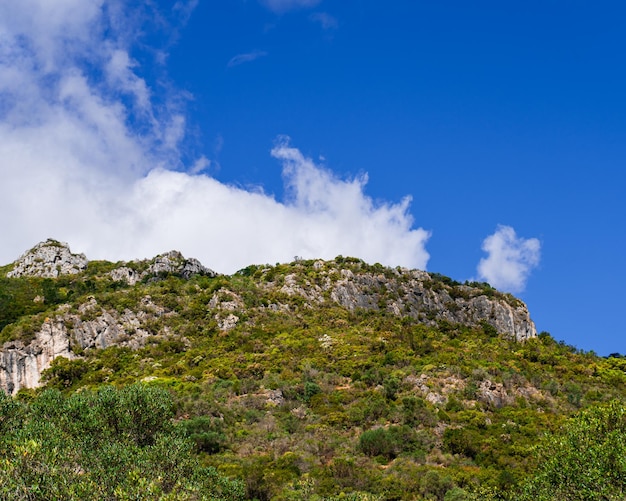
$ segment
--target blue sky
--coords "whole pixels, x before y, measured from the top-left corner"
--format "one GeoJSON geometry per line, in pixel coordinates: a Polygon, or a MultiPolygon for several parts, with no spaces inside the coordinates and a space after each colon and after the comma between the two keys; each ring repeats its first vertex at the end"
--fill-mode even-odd
{"type": "Polygon", "coordinates": [[[617,2],[478,2],[446,2],[346,0],[244,0],[132,2],[121,0],[33,0],[0,7],[0,122],[1,221],[4,228],[0,262],[9,262],[41,239],[57,237],[92,258],[131,259],[177,248],[219,271],[231,272],[249,263],[287,261],[295,255],[326,258],[350,254],[391,265],[422,267],[461,280],[484,279],[523,298],[539,328],[574,346],[603,354],[626,351],[621,315],[626,271],[624,248],[626,129],[626,9],[617,2]]]}

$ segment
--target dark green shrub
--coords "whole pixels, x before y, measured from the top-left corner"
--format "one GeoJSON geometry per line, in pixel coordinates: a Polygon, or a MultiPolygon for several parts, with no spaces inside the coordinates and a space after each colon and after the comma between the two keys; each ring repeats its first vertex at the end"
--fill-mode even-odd
{"type": "Polygon", "coordinates": [[[61,389],[72,386],[73,383],[80,380],[83,375],[88,372],[90,368],[87,362],[82,359],[71,360],[65,357],[59,356],[53,360],[51,367],[42,373],[42,380],[47,382],[49,387],[56,387],[61,389]]]}
{"type": "Polygon", "coordinates": [[[308,381],[304,383],[303,390],[303,399],[305,402],[309,402],[313,396],[317,395],[317,394],[321,393],[321,389],[319,385],[313,382],[308,381]]]}
{"type": "Polygon", "coordinates": [[[399,455],[406,452],[412,452],[420,448],[420,444],[417,436],[413,430],[406,426],[392,426],[388,428],[378,428],[363,432],[359,438],[359,449],[365,454],[373,457],[380,456],[389,460],[393,459],[399,455]]]}
{"type": "Polygon", "coordinates": [[[470,458],[475,458],[479,452],[479,436],[473,431],[463,428],[447,428],[444,433],[443,440],[444,450],[445,450],[453,454],[458,454],[466,456],[470,458]]]}
{"type": "Polygon", "coordinates": [[[0,450],[2,454],[2,467],[0,471],[0,499],[39,501],[58,499],[73,501],[85,499],[183,500],[202,499],[240,501],[244,499],[243,484],[226,479],[212,469],[202,468],[192,454],[193,444],[174,429],[171,420],[172,400],[166,391],[142,385],[135,385],[119,390],[109,387],[93,392],[84,391],[66,398],[57,390],[46,390],[22,409],[5,396],[0,396],[0,450]]]}
{"type": "Polygon", "coordinates": [[[226,437],[222,430],[221,422],[206,416],[200,416],[187,420],[181,421],[178,425],[184,432],[194,443],[197,451],[212,454],[217,453],[224,449],[226,442],[226,437]]]}

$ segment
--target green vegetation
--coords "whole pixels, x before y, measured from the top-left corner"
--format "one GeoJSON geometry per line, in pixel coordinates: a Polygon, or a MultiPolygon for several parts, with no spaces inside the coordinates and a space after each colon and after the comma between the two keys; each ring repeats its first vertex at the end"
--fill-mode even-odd
{"type": "MultiPolygon", "coordinates": [[[[602,358],[555,341],[547,332],[522,344],[498,335],[488,323],[473,327],[442,322],[428,326],[414,318],[395,316],[382,309],[348,311],[331,300],[324,280],[340,281],[338,268],[401,280],[399,271],[341,256],[333,264],[304,261],[274,266],[250,266],[231,276],[181,278],[169,276],[130,287],[107,277],[112,265],[102,262],[91,264],[83,274],[46,281],[34,278],[0,279],[0,340],[31,339],[45,317],[96,319],[104,310],[120,315],[127,311],[140,312],[146,338],[136,349],[120,346],[80,351],[80,359],[57,358],[44,376],[45,388],[20,392],[16,401],[0,397],[1,490],[7,499],[82,499],[97,491],[105,499],[155,499],[364,500],[573,499],[623,499],[625,419],[621,402],[626,388],[626,358],[602,358]],[[319,301],[288,292],[284,285],[319,288],[319,301]],[[219,328],[230,314],[238,319],[229,329],[219,328]],[[42,492],[41,497],[25,497],[33,485],[42,492]],[[96,301],[95,309],[79,310],[90,298],[96,301]],[[581,475],[580,463],[596,465],[581,475]],[[574,497],[572,491],[605,497],[574,497]]],[[[497,295],[513,305],[517,301],[482,284],[460,284],[440,275],[432,275],[432,287],[444,287],[453,296],[497,295]]],[[[380,304],[392,298],[393,292],[379,285],[380,304]]]]}
{"type": "Polygon", "coordinates": [[[29,403],[14,402],[0,392],[0,449],[2,466],[0,470],[0,500],[73,500],[96,499],[135,500],[244,500],[244,490],[241,482],[228,480],[213,469],[202,467],[191,454],[192,444],[181,428],[172,423],[173,401],[165,390],[135,384],[120,390],[105,386],[94,392],[82,392],[66,397],[56,390],[46,390],[29,403]]]}
{"type": "Polygon", "coordinates": [[[560,433],[545,440],[538,450],[541,459],[538,471],[524,487],[522,500],[586,501],[603,500],[623,500],[626,496],[626,410],[622,402],[612,400],[609,404],[593,407],[582,412],[568,423],[560,433]]]}

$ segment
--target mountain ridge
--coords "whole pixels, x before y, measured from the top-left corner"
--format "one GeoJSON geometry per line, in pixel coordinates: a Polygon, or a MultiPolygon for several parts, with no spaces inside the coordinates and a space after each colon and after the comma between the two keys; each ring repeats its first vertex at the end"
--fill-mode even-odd
{"type": "MultiPolygon", "coordinates": [[[[302,301],[302,308],[332,302],[352,312],[358,309],[384,312],[400,318],[406,315],[430,327],[442,322],[491,327],[499,334],[521,341],[536,337],[537,332],[524,303],[512,296],[500,293],[486,284],[464,285],[442,276],[419,270],[368,265],[359,259],[339,257],[332,261],[314,260],[296,260],[282,274],[269,265],[247,267],[236,273],[250,276],[259,289],[258,294],[278,294],[302,301]]],[[[116,345],[137,348],[144,345],[147,337],[170,335],[166,332],[152,332],[144,326],[157,316],[174,313],[152,303],[150,296],[143,296],[137,304],[121,312],[99,306],[93,296],[87,296],[76,312],[70,312],[67,303],[61,304],[36,329],[30,340],[15,339],[4,343],[0,351],[0,388],[13,395],[23,388],[37,388],[41,383],[41,375],[58,356],[73,359],[79,357],[75,351],[116,345]]],[[[194,258],[186,259],[179,251],[169,251],[150,260],[108,263],[109,271],[93,276],[101,280],[106,279],[132,287],[170,275],[188,279],[194,276],[219,277],[194,258]]],[[[72,254],[67,243],[49,239],[29,250],[13,263],[6,274],[7,278],[34,277],[48,279],[65,276],[78,277],[87,270],[89,262],[83,254],[72,254]]],[[[223,286],[215,292],[205,307],[212,312],[219,329],[225,331],[234,328],[246,309],[241,296],[223,286]]],[[[289,301],[277,301],[261,306],[277,310],[290,311],[289,301]]],[[[46,301],[39,296],[33,300],[46,301]]]]}
{"type": "Polygon", "coordinates": [[[543,435],[557,431],[572,413],[603,404],[626,395],[626,358],[602,358],[555,341],[546,331],[535,335],[528,311],[520,300],[480,283],[462,284],[436,273],[368,264],[356,258],[338,256],[332,260],[301,260],[275,265],[251,265],[232,275],[220,275],[173,250],[150,260],[124,262],[90,261],[76,273],[53,273],[65,268],[58,255],[72,255],[64,243],[61,249],[47,249],[51,262],[26,258],[35,266],[31,275],[20,261],[0,268],[0,385],[18,402],[56,401],[54,395],[77,396],[133,387],[164,390],[173,400],[176,424],[194,439],[197,458],[226,477],[245,480],[245,499],[270,500],[451,500],[522,499],[515,490],[542,465],[535,451],[543,435]],[[19,267],[21,276],[5,276],[19,267]]]}

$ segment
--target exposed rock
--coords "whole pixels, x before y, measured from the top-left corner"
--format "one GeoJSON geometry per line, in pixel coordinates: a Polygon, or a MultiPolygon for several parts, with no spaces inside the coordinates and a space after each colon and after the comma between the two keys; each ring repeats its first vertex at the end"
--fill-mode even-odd
{"type": "Polygon", "coordinates": [[[40,386],[40,378],[42,371],[50,367],[52,360],[60,355],[69,358],[74,358],[70,344],[70,340],[63,322],[47,320],[42,326],[34,341],[26,346],[20,341],[5,343],[0,353],[0,389],[13,396],[20,388],[34,388],[40,386]]]}
{"type": "Polygon", "coordinates": [[[486,379],[480,383],[478,390],[478,399],[483,402],[493,407],[500,408],[513,402],[513,399],[508,394],[502,383],[494,383],[487,379],[486,379]]]}
{"type": "Polygon", "coordinates": [[[295,273],[284,276],[284,284],[279,291],[290,296],[299,296],[305,298],[308,302],[323,303],[322,290],[318,285],[311,284],[308,280],[302,280],[302,283],[299,283],[297,274],[295,273]]]}
{"type": "Polygon", "coordinates": [[[191,258],[185,258],[179,251],[171,251],[166,253],[159,255],[152,259],[147,269],[140,273],[132,267],[126,265],[112,270],[109,274],[113,280],[125,282],[131,286],[145,279],[156,278],[164,274],[173,274],[188,279],[195,275],[201,275],[213,277],[218,275],[217,273],[201,264],[197,259],[191,258]]]}
{"type": "Polygon", "coordinates": [[[495,292],[488,297],[483,289],[463,285],[449,286],[435,280],[425,271],[399,269],[391,270],[395,276],[376,274],[369,272],[355,273],[347,269],[339,270],[342,278],[333,285],[330,296],[332,300],[350,310],[363,309],[384,310],[396,316],[410,316],[433,326],[442,320],[453,324],[480,325],[484,322],[494,327],[497,332],[522,341],[536,336],[536,329],[525,304],[511,296],[495,292]]]}
{"type": "Polygon", "coordinates": [[[303,420],[307,418],[308,412],[306,408],[306,407],[301,405],[301,406],[291,409],[290,413],[297,418],[301,420],[303,420]]]}
{"type": "Polygon", "coordinates": [[[233,314],[229,314],[223,317],[218,314],[215,316],[219,329],[223,331],[227,331],[231,330],[236,327],[239,320],[239,317],[233,314]]]}
{"type": "Polygon", "coordinates": [[[115,281],[124,282],[132,286],[141,280],[141,275],[135,270],[129,267],[123,266],[124,267],[117,268],[111,271],[108,275],[115,281]]]}
{"type": "Polygon", "coordinates": [[[75,349],[105,348],[113,345],[126,346],[132,349],[137,349],[144,345],[148,338],[156,334],[144,328],[147,321],[168,313],[165,309],[154,304],[147,295],[142,300],[138,313],[127,310],[122,314],[102,309],[93,298],[79,307],[79,314],[69,314],[63,306],[58,310],[59,314],[52,319],[47,319],[36,334],[34,340],[27,345],[20,341],[5,343],[0,351],[0,389],[12,395],[22,388],[35,388],[41,385],[41,373],[49,368],[56,357],[61,356],[71,359],[76,358],[75,349]]]}
{"type": "Polygon", "coordinates": [[[427,401],[434,405],[445,405],[447,402],[447,397],[443,395],[433,392],[429,392],[425,397],[426,401],[427,401]]]}
{"type": "Polygon", "coordinates": [[[141,276],[157,276],[162,273],[166,273],[175,274],[187,279],[194,275],[199,275],[216,276],[217,273],[203,266],[197,259],[192,258],[186,259],[179,251],[170,251],[154,258],[147,271],[141,276]]]}
{"type": "Polygon", "coordinates": [[[318,338],[318,342],[320,342],[321,347],[326,350],[330,350],[336,342],[327,334],[324,334],[318,338]]]}
{"type": "Polygon", "coordinates": [[[55,240],[49,239],[40,243],[25,253],[15,262],[12,270],[7,273],[7,277],[35,276],[39,277],[54,278],[66,274],[76,274],[81,272],[87,267],[88,261],[84,254],[72,254],[67,243],[59,242],[55,240]]]}
{"type": "Polygon", "coordinates": [[[214,293],[207,306],[211,309],[216,309],[226,311],[233,311],[241,309],[244,307],[244,303],[241,297],[237,294],[229,290],[223,288],[214,293]]]}
{"type": "Polygon", "coordinates": [[[407,376],[404,381],[412,386],[424,396],[427,401],[435,405],[445,405],[448,401],[448,395],[461,391],[465,388],[466,382],[461,378],[454,376],[448,376],[444,378],[431,378],[425,374],[421,374],[419,377],[415,376],[407,376]],[[431,380],[431,384],[426,384],[431,380]]]}
{"type": "Polygon", "coordinates": [[[275,406],[281,406],[284,402],[284,397],[282,391],[279,389],[273,390],[267,389],[269,390],[265,390],[266,401],[268,405],[275,406]]]}

